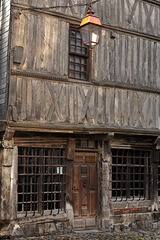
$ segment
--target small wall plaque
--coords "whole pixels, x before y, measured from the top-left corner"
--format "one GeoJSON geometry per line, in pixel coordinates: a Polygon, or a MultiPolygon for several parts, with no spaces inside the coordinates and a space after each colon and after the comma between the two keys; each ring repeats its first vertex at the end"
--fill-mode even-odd
{"type": "Polygon", "coordinates": [[[16,46],[14,47],[13,56],[13,62],[16,64],[21,64],[22,62],[24,48],[20,46],[16,46]]]}

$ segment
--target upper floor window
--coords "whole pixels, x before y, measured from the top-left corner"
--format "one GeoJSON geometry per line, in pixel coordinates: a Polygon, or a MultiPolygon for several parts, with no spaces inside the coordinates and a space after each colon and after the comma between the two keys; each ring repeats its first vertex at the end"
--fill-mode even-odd
{"type": "Polygon", "coordinates": [[[89,51],[87,47],[82,43],[81,36],[79,30],[76,28],[71,27],[70,29],[70,33],[69,50],[69,77],[75,79],[84,80],[88,80],[89,66],[89,51]]]}

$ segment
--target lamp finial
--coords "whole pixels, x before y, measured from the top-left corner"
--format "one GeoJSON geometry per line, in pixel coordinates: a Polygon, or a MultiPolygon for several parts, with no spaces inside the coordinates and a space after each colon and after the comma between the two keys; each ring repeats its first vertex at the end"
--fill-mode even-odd
{"type": "Polygon", "coordinates": [[[93,15],[95,13],[92,11],[92,7],[90,3],[87,14],[89,15],[93,15]]]}

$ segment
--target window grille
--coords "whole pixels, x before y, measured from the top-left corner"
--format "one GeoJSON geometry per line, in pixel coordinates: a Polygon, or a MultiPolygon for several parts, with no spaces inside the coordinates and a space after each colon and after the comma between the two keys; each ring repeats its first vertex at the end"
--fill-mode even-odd
{"type": "Polygon", "coordinates": [[[158,156],[159,160],[158,163],[159,161],[158,168],[158,196],[160,200],[160,151],[158,151],[158,156]]]}
{"type": "Polygon", "coordinates": [[[120,149],[112,149],[112,200],[114,201],[137,200],[143,200],[148,199],[150,198],[151,180],[151,151],[140,150],[120,149]]]}
{"type": "Polygon", "coordinates": [[[53,214],[58,213],[62,210],[64,210],[65,204],[65,195],[66,173],[66,148],[64,147],[47,148],[27,147],[19,147],[18,150],[18,213],[27,215],[44,214],[53,214]]]}
{"type": "Polygon", "coordinates": [[[88,48],[82,43],[81,36],[79,30],[75,28],[70,28],[70,35],[69,52],[69,77],[74,79],[87,80],[88,78],[88,73],[89,69],[88,68],[89,52],[88,48]]]}

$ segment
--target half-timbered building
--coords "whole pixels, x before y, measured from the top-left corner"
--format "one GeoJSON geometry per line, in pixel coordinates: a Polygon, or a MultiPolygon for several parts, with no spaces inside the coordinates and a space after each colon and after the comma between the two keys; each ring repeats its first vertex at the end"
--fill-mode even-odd
{"type": "Polygon", "coordinates": [[[0,0],[0,158],[0,235],[18,235],[41,234],[58,230],[75,229],[101,229],[108,231],[115,229],[153,229],[159,227],[160,172],[160,127],[160,0],[102,0],[98,1],[78,0],[0,0]],[[102,23],[102,31],[99,44],[91,51],[82,43],[79,28],[80,20],[86,15],[88,3],[92,3],[92,8],[102,23]]]}

